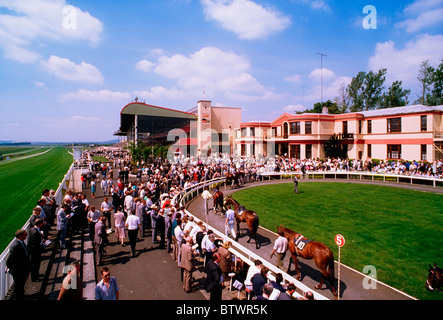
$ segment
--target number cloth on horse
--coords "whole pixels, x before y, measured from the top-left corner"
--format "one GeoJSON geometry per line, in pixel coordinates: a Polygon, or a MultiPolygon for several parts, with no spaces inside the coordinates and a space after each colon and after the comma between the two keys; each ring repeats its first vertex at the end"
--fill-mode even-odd
{"type": "Polygon", "coordinates": [[[298,238],[294,238],[294,242],[297,249],[301,251],[303,251],[303,250],[308,243],[312,241],[306,238],[302,235],[301,234],[298,238]]]}

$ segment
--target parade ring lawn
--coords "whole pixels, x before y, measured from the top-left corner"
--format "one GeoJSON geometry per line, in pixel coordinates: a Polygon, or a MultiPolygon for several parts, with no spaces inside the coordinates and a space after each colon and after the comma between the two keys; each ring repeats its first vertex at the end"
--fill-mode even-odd
{"type": "Polygon", "coordinates": [[[443,257],[442,253],[443,243],[443,195],[400,188],[368,184],[332,182],[300,182],[299,187],[300,195],[293,194],[293,184],[286,183],[261,186],[235,192],[232,197],[248,209],[256,211],[259,216],[261,226],[276,232],[276,226],[281,224],[302,234],[309,239],[325,243],[334,253],[335,260],[338,260],[338,248],[334,241],[334,236],[341,233],[347,241],[341,251],[341,262],[361,272],[366,265],[376,266],[377,279],[419,299],[436,299],[443,300],[442,294],[428,292],[425,288],[429,264],[437,263],[438,267],[443,267],[443,257]]]}
{"type": "Polygon", "coordinates": [[[32,209],[37,205],[37,201],[42,195],[42,190],[46,188],[56,190],[71,165],[73,161],[73,156],[69,154],[66,148],[60,147],[56,147],[46,153],[29,158],[9,162],[11,163],[3,162],[0,166],[0,183],[2,190],[0,193],[0,222],[0,252],[2,252],[13,239],[15,231],[23,227],[26,222],[32,214],[32,209]]]}

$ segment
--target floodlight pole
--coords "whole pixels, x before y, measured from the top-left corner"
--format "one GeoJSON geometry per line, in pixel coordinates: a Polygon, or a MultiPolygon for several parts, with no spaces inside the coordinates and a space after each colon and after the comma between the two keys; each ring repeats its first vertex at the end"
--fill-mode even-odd
{"type": "Polygon", "coordinates": [[[323,57],[328,55],[322,54],[324,53],[317,52],[321,57],[321,104],[323,104],[323,57]]]}

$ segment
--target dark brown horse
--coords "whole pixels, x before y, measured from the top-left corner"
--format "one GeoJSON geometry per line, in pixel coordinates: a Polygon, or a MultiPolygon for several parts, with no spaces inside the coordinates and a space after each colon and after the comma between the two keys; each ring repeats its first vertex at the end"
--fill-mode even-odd
{"type": "Polygon", "coordinates": [[[442,291],[443,283],[443,269],[437,267],[437,266],[434,262],[434,267],[430,266],[429,264],[428,277],[425,286],[428,291],[434,292],[435,290],[442,291]]]}
{"type": "Polygon", "coordinates": [[[234,208],[237,225],[237,235],[235,240],[237,241],[239,237],[240,233],[240,222],[246,222],[250,231],[249,238],[247,242],[248,244],[252,238],[255,240],[256,247],[258,250],[259,246],[256,236],[259,224],[259,219],[257,213],[253,211],[247,209],[242,206],[234,199],[229,195],[224,201],[224,205],[227,209],[231,204],[234,208]]]}
{"type": "Polygon", "coordinates": [[[217,212],[218,207],[222,212],[222,217],[224,213],[225,213],[223,203],[224,196],[222,192],[217,188],[213,195],[213,199],[214,213],[218,213],[217,212]]]}
{"type": "Polygon", "coordinates": [[[334,284],[334,257],[332,252],[324,243],[309,240],[305,238],[300,234],[290,229],[286,228],[281,225],[279,228],[277,225],[278,233],[284,235],[288,241],[288,246],[291,256],[287,272],[289,273],[291,265],[291,258],[296,266],[297,280],[301,280],[301,276],[298,265],[297,256],[307,259],[313,259],[315,263],[322,273],[322,277],[320,283],[315,287],[320,290],[326,278],[330,282],[333,294],[337,298],[337,293],[334,284]]]}
{"type": "Polygon", "coordinates": [[[237,172],[236,174],[232,174],[232,173],[227,174],[226,179],[226,183],[227,187],[228,185],[232,187],[230,188],[234,188],[234,184],[237,188],[240,186],[241,174],[237,172]]]}

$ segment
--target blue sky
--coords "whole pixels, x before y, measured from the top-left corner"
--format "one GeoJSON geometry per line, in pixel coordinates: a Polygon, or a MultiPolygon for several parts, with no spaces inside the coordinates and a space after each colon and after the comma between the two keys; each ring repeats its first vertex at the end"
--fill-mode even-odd
{"type": "Polygon", "coordinates": [[[321,74],[323,74],[323,100],[335,98],[341,85],[346,84],[359,72],[387,68],[386,88],[395,80],[402,80],[404,88],[412,90],[410,101],[417,100],[420,86],[416,78],[421,61],[427,60],[436,67],[443,58],[443,0],[379,1],[285,0],[147,0],[142,1],[66,0],[0,0],[0,140],[25,141],[103,141],[113,139],[113,134],[119,127],[121,109],[136,97],[149,104],[186,111],[195,106],[199,99],[211,100],[214,106],[242,107],[242,121],[272,120],[285,112],[301,111],[321,100],[321,74]],[[362,12],[366,5],[372,5],[376,10],[362,12]],[[322,73],[319,52],[325,54],[322,73]]]}

